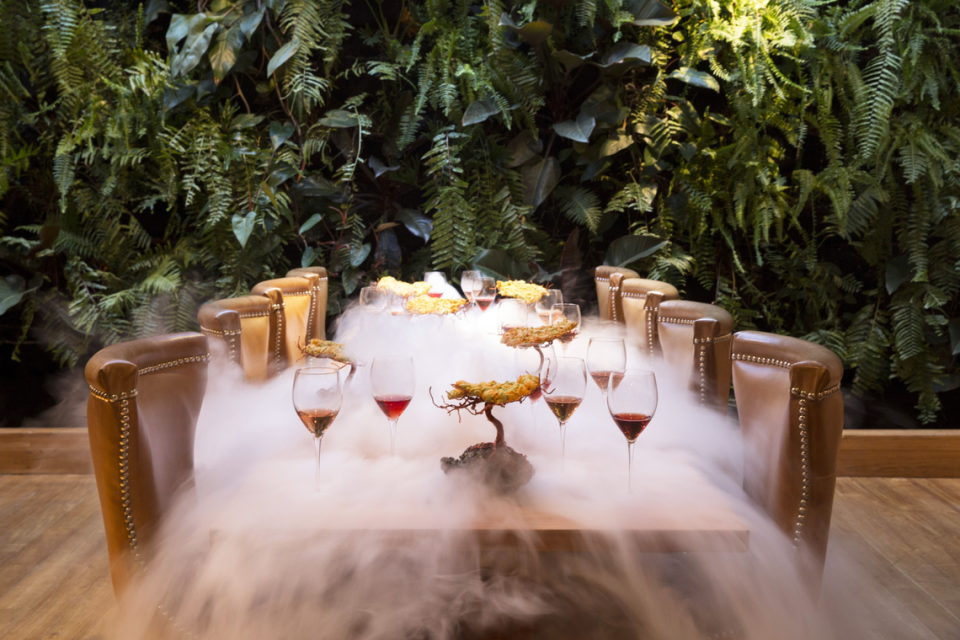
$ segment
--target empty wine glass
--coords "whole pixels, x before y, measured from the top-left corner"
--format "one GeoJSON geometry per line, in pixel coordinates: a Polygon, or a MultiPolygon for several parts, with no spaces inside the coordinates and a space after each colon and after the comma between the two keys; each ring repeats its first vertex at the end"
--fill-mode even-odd
{"type": "MultiPolygon", "coordinates": [[[[537,376],[543,382],[546,375],[548,361],[556,358],[553,346],[549,344],[544,347],[530,348],[519,348],[514,350],[514,368],[517,376],[528,374],[537,376]]],[[[542,395],[542,386],[529,395],[534,419],[534,426],[536,426],[536,412],[535,408],[542,395]]]]}
{"type": "Polygon", "coordinates": [[[567,337],[560,340],[561,346],[561,353],[565,353],[565,345],[574,339],[579,332],[581,317],[579,305],[575,304],[558,303],[560,304],[554,304],[551,308],[551,325],[565,319],[572,322],[576,325],[571,334],[567,337]]]}
{"type": "Polygon", "coordinates": [[[381,290],[374,286],[369,286],[361,289],[360,296],[360,303],[363,310],[373,313],[378,313],[387,307],[387,295],[381,290]]]}
{"type": "Polygon", "coordinates": [[[402,315],[406,313],[406,299],[405,297],[392,293],[388,295],[390,315],[402,315]]]}
{"type": "Polygon", "coordinates": [[[483,277],[479,281],[474,280],[475,301],[481,310],[485,311],[490,307],[497,295],[497,287],[495,278],[483,277]]]}
{"type": "Polygon", "coordinates": [[[398,356],[379,356],[373,359],[370,373],[372,390],[374,399],[389,421],[391,436],[391,456],[395,455],[395,438],[398,419],[410,403],[415,389],[415,382],[413,361],[412,357],[398,356]]]}
{"type": "Polygon", "coordinates": [[[596,337],[589,340],[586,362],[588,371],[593,379],[606,399],[608,382],[611,374],[616,373],[622,374],[626,369],[626,352],[624,340],[620,338],[608,338],[596,337]]]}
{"type": "Polygon", "coordinates": [[[479,271],[473,270],[468,270],[461,273],[461,288],[465,298],[467,299],[468,303],[473,304],[474,300],[474,282],[482,279],[482,275],[479,271]]]}
{"type": "Polygon", "coordinates": [[[622,374],[614,374],[609,377],[607,397],[608,409],[614,421],[627,440],[628,450],[628,492],[632,492],[632,465],[635,441],[645,429],[654,416],[658,402],[658,395],[655,374],[651,371],[635,369],[628,369],[622,374]]]}
{"type": "Polygon", "coordinates": [[[320,448],[322,438],[339,413],[342,403],[342,393],[338,368],[327,366],[325,367],[305,367],[296,371],[293,387],[293,403],[298,416],[306,427],[314,436],[316,460],[315,490],[320,491],[320,448]]]}
{"type": "Polygon", "coordinates": [[[586,368],[583,360],[578,358],[571,358],[561,357],[548,359],[546,365],[546,374],[543,386],[543,397],[551,411],[558,419],[561,432],[562,457],[565,457],[565,438],[566,424],[581,403],[585,393],[586,385],[586,368]]]}
{"type": "Polygon", "coordinates": [[[498,304],[498,318],[501,334],[510,329],[527,326],[528,308],[527,303],[522,300],[514,298],[506,298],[500,300],[498,304]]]}
{"type": "Polygon", "coordinates": [[[563,297],[562,292],[556,289],[548,289],[544,295],[537,302],[535,306],[536,312],[541,321],[544,325],[548,325],[552,324],[552,306],[563,303],[563,297]]]}
{"type": "Polygon", "coordinates": [[[447,285],[447,281],[444,273],[435,271],[425,273],[423,281],[432,286],[428,293],[429,296],[435,298],[440,298],[444,295],[447,285]]]}

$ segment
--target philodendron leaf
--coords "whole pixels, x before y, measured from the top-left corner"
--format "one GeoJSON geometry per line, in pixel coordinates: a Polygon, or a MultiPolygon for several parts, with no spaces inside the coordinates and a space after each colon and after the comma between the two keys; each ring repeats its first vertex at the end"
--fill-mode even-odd
{"type": "Polygon", "coordinates": [[[634,16],[633,25],[638,26],[667,26],[672,24],[679,19],[679,15],[668,7],[655,0],[626,0],[623,7],[634,16]]]}
{"type": "Polygon", "coordinates": [[[611,243],[606,253],[604,264],[608,266],[625,267],[638,260],[653,254],[666,244],[658,237],[650,235],[629,235],[618,238],[611,243]]]}
{"type": "Polygon", "coordinates": [[[518,134],[507,146],[507,150],[511,155],[511,160],[508,166],[513,167],[519,166],[542,151],[543,145],[542,141],[536,137],[534,133],[525,129],[518,134]]]}
{"type": "Polygon", "coordinates": [[[502,13],[499,22],[499,26],[505,26],[518,35],[527,42],[535,46],[539,45],[547,39],[551,33],[553,28],[552,24],[542,21],[535,21],[519,26],[512,20],[508,14],[502,13]]]}
{"type": "Polygon", "coordinates": [[[391,166],[387,166],[375,156],[371,156],[368,160],[368,164],[374,171],[375,177],[379,177],[383,174],[389,171],[395,171],[399,169],[400,165],[391,166]]]}
{"type": "Polygon", "coordinates": [[[433,222],[418,211],[413,209],[402,209],[397,214],[395,218],[404,224],[405,227],[413,234],[421,238],[428,243],[433,230],[433,222]]]}
{"type": "Polygon", "coordinates": [[[720,92],[720,86],[717,80],[709,73],[697,71],[688,67],[682,67],[670,74],[668,78],[677,79],[694,86],[710,89],[716,92],[720,92]]]}
{"type": "MultiPolygon", "coordinates": [[[[176,59],[174,75],[185,75],[195,68],[206,51],[214,34],[219,27],[218,23],[210,23],[194,37],[193,32],[195,20],[204,14],[199,14],[190,21],[190,29],[183,50],[177,55],[176,59]]],[[[203,15],[203,21],[197,21],[197,24],[206,24],[207,17],[203,15]]]]}
{"type": "Polygon", "coordinates": [[[176,46],[188,33],[188,27],[191,17],[183,14],[174,14],[171,18],[170,24],[165,35],[168,51],[174,51],[176,46]]]}
{"type": "Polygon", "coordinates": [[[909,279],[909,262],[907,256],[902,255],[893,258],[886,264],[886,287],[888,294],[892,295],[903,283],[909,279]]]}
{"type": "Polygon", "coordinates": [[[354,245],[351,249],[350,254],[350,265],[355,268],[358,268],[366,259],[369,255],[372,249],[371,243],[365,243],[359,246],[354,245]]]}
{"type": "Polygon", "coordinates": [[[158,18],[160,13],[170,13],[170,7],[167,0],[151,0],[146,9],[144,15],[144,24],[148,25],[158,18]]]}
{"type": "Polygon", "coordinates": [[[242,129],[252,127],[257,125],[264,120],[264,116],[249,114],[240,114],[233,118],[230,124],[232,128],[242,129]]]}
{"type": "Polygon", "coordinates": [[[277,121],[271,121],[269,129],[269,134],[273,149],[276,150],[293,135],[295,129],[293,124],[288,122],[289,123],[282,124],[277,121]]]}
{"type": "Polygon", "coordinates": [[[565,67],[568,72],[580,66],[589,61],[592,56],[581,56],[566,50],[561,50],[553,52],[553,56],[565,67]]]}
{"type": "Polygon", "coordinates": [[[298,51],[300,43],[298,39],[295,37],[278,49],[270,60],[267,69],[267,75],[272,76],[276,70],[298,51]]]}
{"type": "Polygon", "coordinates": [[[26,294],[36,289],[37,287],[27,290],[25,281],[20,275],[10,275],[0,281],[0,315],[19,303],[26,294]]]}
{"type": "Polygon", "coordinates": [[[493,99],[485,99],[483,100],[476,100],[471,103],[464,112],[462,123],[465,126],[482,122],[499,112],[499,108],[493,99]]]}
{"type": "Polygon", "coordinates": [[[253,231],[256,218],[256,212],[251,210],[246,215],[234,214],[231,219],[232,227],[235,236],[244,248],[253,231]]]}
{"type": "Polygon", "coordinates": [[[495,249],[485,249],[473,262],[473,268],[480,271],[484,276],[494,278],[499,280],[526,279],[530,276],[530,270],[524,265],[514,260],[503,251],[495,249]]]}
{"type": "Polygon", "coordinates": [[[615,132],[615,136],[604,141],[599,151],[599,157],[602,158],[613,155],[630,146],[633,142],[633,138],[627,130],[620,129],[615,132]]]}
{"type": "Polygon", "coordinates": [[[249,39],[259,26],[266,10],[266,6],[261,6],[260,9],[254,11],[242,17],[239,21],[239,26],[245,37],[249,39]]]}
{"type": "Polygon", "coordinates": [[[553,125],[554,130],[561,136],[578,142],[587,143],[596,123],[595,118],[589,116],[585,114],[580,114],[576,121],[570,120],[559,123],[553,125]]]}
{"type": "Polygon", "coordinates": [[[553,157],[549,157],[535,164],[522,168],[521,174],[524,190],[524,204],[535,209],[547,198],[559,182],[561,171],[559,161],[553,157]]]}
{"type": "Polygon", "coordinates": [[[321,222],[322,218],[322,214],[316,213],[309,217],[308,220],[302,224],[298,232],[301,235],[321,222]]]}
{"type": "Polygon", "coordinates": [[[601,57],[600,63],[591,63],[602,68],[607,68],[625,62],[637,62],[643,64],[649,65],[651,61],[651,54],[649,46],[636,44],[631,42],[622,41],[616,44],[601,57]]]}
{"type": "Polygon", "coordinates": [[[356,116],[353,112],[338,109],[329,111],[317,122],[325,126],[333,128],[348,128],[357,126],[359,122],[356,116]]]}
{"type": "Polygon", "coordinates": [[[321,249],[316,247],[308,246],[304,252],[301,261],[301,267],[304,268],[310,267],[321,253],[321,249]]]}
{"type": "Polygon", "coordinates": [[[214,82],[219,84],[236,63],[237,55],[243,39],[241,31],[237,26],[219,34],[217,41],[211,49],[209,55],[210,62],[214,73],[214,82]]]}

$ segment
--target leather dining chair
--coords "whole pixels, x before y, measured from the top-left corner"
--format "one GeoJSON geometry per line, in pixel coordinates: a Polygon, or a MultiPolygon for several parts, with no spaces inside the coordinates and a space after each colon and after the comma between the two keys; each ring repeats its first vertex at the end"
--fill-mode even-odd
{"type": "Polygon", "coordinates": [[[313,293],[314,319],[311,338],[326,340],[326,313],[328,297],[328,277],[326,269],[322,267],[308,267],[289,270],[286,277],[303,277],[310,280],[313,293]]]}
{"type": "Polygon", "coordinates": [[[657,346],[668,366],[676,371],[688,373],[690,377],[690,388],[698,398],[701,405],[714,407],[726,414],[730,389],[733,318],[727,311],[715,305],[683,300],[668,300],[658,304],[656,333],[657,346]]]}
{"type": "Polygon", "coordinates": [[[656,338],[657,330],[657,312],[660,304],[666,300],[679,300],[679,292],[673,285],[660,281],[637,278],[629,278],[622,281],[619,289],[620,303],[627,328],[627,334],[644,351],[653,356],[660,354],[656,338]]]}
{"type": "Polygon", "coordinates": [[[89,440],[105,529],[114,592],[120,597],[134,576],[145,568],[150,555],[150,547],[163,520],[180,494],[192,492],[194,475],[193,451],[195,430],[206,387],[209,356],[207,338],[198,333],[182,333],[121,343],[106,348],[94,355],[85,367],[85,377],[90,389],[87,413],[89,440]]]}
{"type": "Polygon", "coordinates": [[[620,281],[625,278],[638,278],[639,274],[632,270],[620,267],[600,266],[595,269],[594,275],[600,316],[601,321],[625,322],[619,308],[619,291],[620,281]]]}
{"type": "Polygon", "coordinates": [[[317,275],[311,274],[313,278],[299,277],[286,277],[260,282],[252,288],[251,294],[268,298],[278,326],[276,337],[275,351],[278,371],[287,366],[300,357],[300,346],[314,337],[315,311],[314,297],[317,275]]]}
{"type": "Polygon", "coordinates": [[[840,359],[827,348],[804,340],[762,332],[745,331],[734,334],[732,349],[732,377],[744,445],[744,490],[792,540],[811,570],[812,584],[818,587],[821,581],[827,546],[836,480],[837,462],[843,424],[843,398],[839,391],[843,370],[840,359]]]}
{"type": "Polygon", "coordinates": [[[241,366],[245,379],[253,381],[263,380],[274,374],[277,367],[277,333],[279,329],[276,314],[271,313],[271,300],[263,296],[244,296],[208,302],[199,309],[198,320],[203,334],[221,339],[230,360],[241,366]]]}

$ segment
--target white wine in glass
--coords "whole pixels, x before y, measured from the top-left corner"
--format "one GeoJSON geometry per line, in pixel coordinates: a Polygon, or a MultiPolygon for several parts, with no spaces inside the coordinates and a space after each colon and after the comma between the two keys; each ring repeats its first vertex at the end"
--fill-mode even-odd
{"type": "Polygon", "coordinates": [[[586,369],[583,359],[559,357],[548,360],[546,366],[546,374],[543,386],[543,397],[547,405],[558,420],[561,432],[562,457],[565,457],[565,432],[567,423],[583,400],[586,388],[586,369]]]}
{"type": "Polygon", "coordinates": [[[296,371],[293,388],[293,404],[299,418],[314,437],[316,462],[315,488],[318,492],[320,488],[320,456],[321,440],[336,418],[342,406],[342,392],[340,384],[339,368],[330,366],[324,367],[305,367],[296,371]]]}

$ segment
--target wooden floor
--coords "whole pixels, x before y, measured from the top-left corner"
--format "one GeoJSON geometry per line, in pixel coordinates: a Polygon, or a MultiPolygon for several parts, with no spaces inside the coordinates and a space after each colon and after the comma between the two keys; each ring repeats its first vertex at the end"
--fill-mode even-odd
{"type": "MultiPolygon", "coordinates": [[[[960,479],[840,478],[837,491],[827,581],[841,554],[861,573],[861,584],[869,583],[872,600],[867,607],[876,611],[879,631],[867,637],[954,640],[960,638],[960,479]]],[[[100,625],[115,605],[109,577],[106,550],[94,478],[90,475],[0,475],[0,637],[4,640],[84,640],[97,637],[100,625]]]]}

